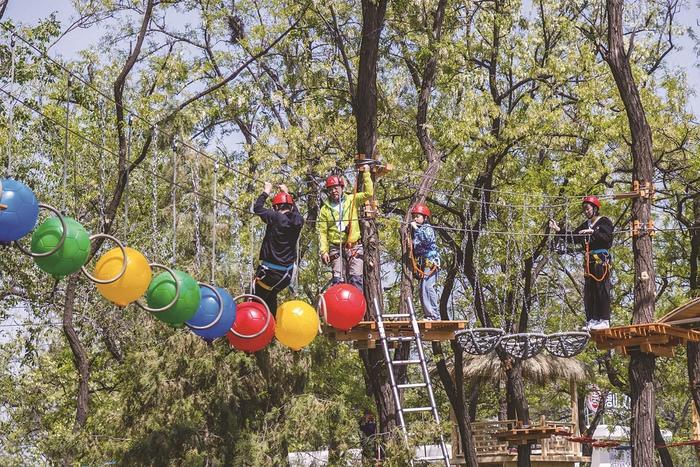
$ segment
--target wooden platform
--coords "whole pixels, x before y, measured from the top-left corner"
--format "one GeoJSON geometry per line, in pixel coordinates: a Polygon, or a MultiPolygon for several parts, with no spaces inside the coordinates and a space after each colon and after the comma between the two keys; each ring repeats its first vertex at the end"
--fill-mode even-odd
{"type": "MultiPolygon", "coordinates": [[[[329,326],[323,326],[323,333],[333,340],[341,342],[354,342],[356,348],[375,348],[379,343],[379,333],[376,321],[361,321],[358,325],[347,331],[340,331],[329,326]]],[[[455,332],[466,328],[468,321],[426,321],[418,321],[421,339],[425,341],[443,341],[455,339],[455,332]]],[[[413,332],[410,320],[383,321],[387,337],[413,337],[413,332]]]]}
{"type": "Polygon", "coordinates": [[[517,422],[514,428],[494,433],[492,436],[500,441],[505,441],[511,444],[525,444],[534,443],[540,440],[549,438],[553,436],[570,436],[571,432],[562,427],[547,424],[537,425],[523,426],[521,422],[517,422]]]}
{"type": "Polygon", "coordinates": [[[700,342],[700,331],[681,328],[662,322],[614,327],[602,330],[590,330],[592,339],[600,350],[612,349],[623,355],[627,355],[631,352],[638,351],[664,357],[674,357],[674,346],[683,345],[689,341],[700,342]]]}

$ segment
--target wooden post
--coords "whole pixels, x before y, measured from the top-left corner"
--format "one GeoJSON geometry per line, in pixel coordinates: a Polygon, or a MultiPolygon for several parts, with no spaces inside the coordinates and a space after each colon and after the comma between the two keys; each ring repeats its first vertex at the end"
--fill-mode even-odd
{"type": "Polygon", "coordinates": [[[571,412],[571,420],[574,426],[572,433],[576,436],[580,436],[579,427],[579,415],[578,398],[577,385],[575,381],[570,381],[570,390],[571,412]]]}

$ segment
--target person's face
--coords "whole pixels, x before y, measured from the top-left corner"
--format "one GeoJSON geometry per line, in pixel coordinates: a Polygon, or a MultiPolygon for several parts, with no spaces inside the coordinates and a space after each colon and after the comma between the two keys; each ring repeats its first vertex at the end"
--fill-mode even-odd
{"type": "Polygon", "coordinates": [[[328,189],[329,196],[332,201],[334,202],[338,202],[340,200],[343,190],[342,186],[338,185],[337,185],[328,189]]]}
{"type": "Polygon", "coordinates": [[[425,218],[422,214],[413,214],[412,217],[414,222],[415,222],[420,225],[424,224],[425,218]]]}
{"type": "Polygon", "coordinates": [[[595,211],[595,209],[593,205],[589,203],[583,203],[582,209],[584,214],[587,219],[591,219],[594,215],[595,211]]]}

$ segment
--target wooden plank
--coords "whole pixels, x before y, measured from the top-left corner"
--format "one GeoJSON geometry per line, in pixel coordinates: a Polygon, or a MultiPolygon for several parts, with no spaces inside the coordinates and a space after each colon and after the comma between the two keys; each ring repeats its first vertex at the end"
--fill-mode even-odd
{"type": "Polygon", "coordinates": [[[603,342],[596,342],[599,349],[609,349],[619,347],[628,347],[637,346],[645,344],[668,344],[671,339],[670,336],[664,335],[653,335],[651,336],[644,336],[632,337],[624,339],[616,339],[603,342]]]}
{"type": "Polygon", "coordinates": [[[665,323],[673,325],[674,322],[680,321],[684,321],[682,324],[691,324],[700,321],[700,296],[679,306],[658,319],[657,322],[661,323],[665,323]],[[685,321],[690,319],[692,321],[685,321]]]}
{"type": "Polygon", "coordinates": [[[674,347],[662,346],[650,345],[646,345],[641,347],[641,351],[648,353],[653,354],[660,357],[675,357],[675,352],[674,347]]]}

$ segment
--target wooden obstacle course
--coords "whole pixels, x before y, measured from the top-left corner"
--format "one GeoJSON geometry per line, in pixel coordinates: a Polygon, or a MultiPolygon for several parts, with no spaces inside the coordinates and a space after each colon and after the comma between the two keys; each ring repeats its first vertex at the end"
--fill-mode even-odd
{"type": "MultiPolygon", "coordinates": [[[[376,321],[361,321],[360,323],[348,331],[341,331],[325,325],[322,332],[333,340],[340,342],[354,342],[356,348],[375,348],[380,339],[376,321]]],[[[423,320],[417,321],[422,341],[445,341],[455,339],[455,332],[466,328],[468,322],[464,320],[454,321],[438,321],[423,320]]],[[[385,320],[384,325],[387,337],[414,337],[411,321],[407,320],[394,321],[385,320]]]]}
{"type": "Polygon", "coordinates": [[[638,351],[662,357],[674,357],[674,348],[678,345],[683,345],[689,342],[700,342],[700,331],[676,327],[666,323],[655,322],[651,323],[613,327],[606,329],[590,331],[591,337],[596,344],[599,350],[606,350],[613,349],[620,354],[628,356],[630,352],[638,351]]]}
{"type": "MultiPolygon", "coordinates": [[[[518,422],[514,420],[504,420],[500,421],[493,421],[473,422],[471,426],[479,466],[498,467],[514,467],[517,463],[517,451],[511,446],[515,443],[496,438],[496,434],[511,430],[518,422]]],[[[582,462],[590,462],[590,456],[583,456],[581,444],[569,441],[567,436],[556,434],[538,439],[532,450],[531,460],[533,467],[572,467],[582,462]]],[[[465,465],[464,455],[462,451],[461,440],[455,427],[452,434],[452,465],[465,465]]],[[[561,433],[574,433],[577,429],[576,423],[566,422],[544,421],[545,426],[561,433]]]]}

